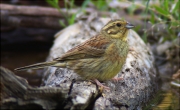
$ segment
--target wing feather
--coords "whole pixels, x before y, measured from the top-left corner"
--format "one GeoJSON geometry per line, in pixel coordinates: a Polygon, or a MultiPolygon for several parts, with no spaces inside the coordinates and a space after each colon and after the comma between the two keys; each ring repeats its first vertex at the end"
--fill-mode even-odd
{"type": "Polygon", "coordinates": [[[110,41],[106,38],[105,38],[100,35],[98,36],[92,37],[92,38],[81,44],[71,49],[65,53],[62,57],[55,59],[56,60],[61,60],[59,61],[68,60],[82,59],[91,58],[104,56],[102,55],[104,54],[106,49],[110,43],[110,41]]]}

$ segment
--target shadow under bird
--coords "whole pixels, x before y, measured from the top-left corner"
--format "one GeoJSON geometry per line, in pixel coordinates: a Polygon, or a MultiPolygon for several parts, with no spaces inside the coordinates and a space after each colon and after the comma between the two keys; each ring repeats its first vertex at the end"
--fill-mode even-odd
{"type": "Polygon", "coordinates": [[[102,87],[106,89],[110,88],[103,85],[98,81],[105,81],[110,79],[119,80],[123,78],[113,78],[115,76],[120,72],[126,60],[129,49],[127,39],[128,34],[129,30],[130,29],[134,27],[133,25],[124,20],[116,19],[118,20],[112,20],[107,23],[96,36],[93,37],[81,44],[71,49],[64,54],[60,57],[57,58],[52,61],[39,63],[23,67],[17,68],[14,70],[19,71],[30,69],[37,69],[51,66],[55,67],[66,68],[73,70],[78,74],[85,79],[90,79],[95,81],[97,85],[102,87]]]}

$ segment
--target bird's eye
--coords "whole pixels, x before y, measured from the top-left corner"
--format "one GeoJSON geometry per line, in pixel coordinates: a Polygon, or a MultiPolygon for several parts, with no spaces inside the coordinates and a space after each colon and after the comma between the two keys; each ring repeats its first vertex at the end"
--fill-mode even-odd
{"type": "Polygon", "coordinates": [[[121,24],[119,23],[117,23],[116,26],[121,27],[121,24]]]}

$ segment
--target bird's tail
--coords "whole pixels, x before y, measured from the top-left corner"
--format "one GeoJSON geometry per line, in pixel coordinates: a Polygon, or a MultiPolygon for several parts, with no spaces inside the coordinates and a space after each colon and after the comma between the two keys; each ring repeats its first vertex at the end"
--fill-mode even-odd
{"type": "MultiPolygon", "coordinates": [[[[30,65],[18,68],[15,69],[15,71],[21,71],[31,69],[37,69],[44,68],[50,66],[56,66],[57,63],[58,65],[58,61],[51,61],[49,62],[44,62],[30,65]]],[[[60,64],[59,62],[59,66],[62,66],[60,64]]]]}

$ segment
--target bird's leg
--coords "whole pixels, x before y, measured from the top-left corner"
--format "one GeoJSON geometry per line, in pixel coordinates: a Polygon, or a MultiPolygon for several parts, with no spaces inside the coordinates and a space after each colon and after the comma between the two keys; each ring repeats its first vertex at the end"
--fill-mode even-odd
{"type": "Polygon", "coordinates": [[[99,86],[105,89],[110,90],[110,88],[106,86],[105,86],[102,84],[96,79],[94,79],[94,80],[98,86],[99,86]]]}
{"type": "Polygon", "coordinates": [[[119,80],[123,80],[123,76],[115,78],[113,78],[111,79],[115,82],[118,82],[119,80]]]}

